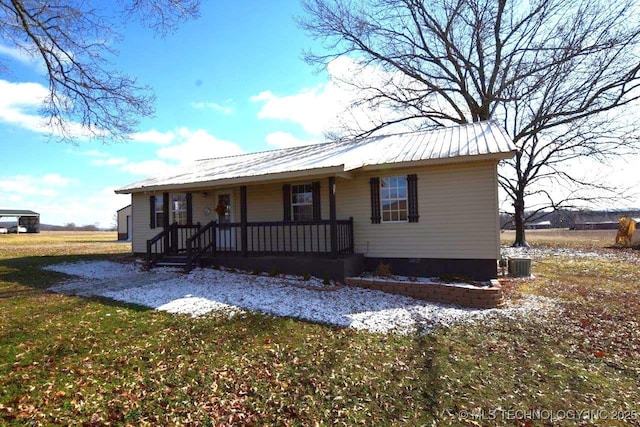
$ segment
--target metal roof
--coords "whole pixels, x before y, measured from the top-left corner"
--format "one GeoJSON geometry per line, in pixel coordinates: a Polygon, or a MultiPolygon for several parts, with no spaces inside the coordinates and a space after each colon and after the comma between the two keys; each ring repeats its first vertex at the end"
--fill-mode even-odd
{"type": "Polygon", "coordinates": [[[221,185],[234,181],[246,183],[260,181],[269,176],[280,174],[301,175],[348,172],[363,168],[370,169],[378,167],[404,167],[427,162],[451,163],[478,160],[485,158],[500,160],[512,157],[516,148],[504,129],[494,122],[480,122],[426,131],[420,131],[318,144],[218,158],[199,160],[179,174],[149,178],[118,189],[115,193],[130,193],[167,187],[221,185]]]}
{"type": "Polygon", "coordinates": [[[0,217],[10,217],[35,216],[39,217],[41,215],[40,214],[30,210],[5,209],[0,209],[0,217]]]}

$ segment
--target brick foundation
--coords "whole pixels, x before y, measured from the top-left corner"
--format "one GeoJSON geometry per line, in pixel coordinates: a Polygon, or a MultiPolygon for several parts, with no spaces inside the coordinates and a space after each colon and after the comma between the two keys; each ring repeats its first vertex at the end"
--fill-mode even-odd
{"type": "Polygon", "coordinates": [[[349,285],[412,297],[418,299],[441,303],[454,304],[466,307],[479,308],[496,308],[504,305],[504,299],[502,289],[498,282],[492,281],[492,286],[482,287],[464,287],[447,284],[431,283],[421,283],[387,280],[353,277],[345,278],[345,283],[349,285]]]}

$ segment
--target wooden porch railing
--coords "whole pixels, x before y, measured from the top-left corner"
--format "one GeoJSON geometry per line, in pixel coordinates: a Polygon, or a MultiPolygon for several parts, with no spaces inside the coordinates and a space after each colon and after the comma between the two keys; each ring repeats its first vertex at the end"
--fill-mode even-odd
{"type": "Polygon", "coordinates": [[[181,225],[173,223],[147,242],[146,262],[147,268],[151,268],[155,264],[164,256],[181,254],[187,252],[187,240],[201,228],[200,224],[192,225],[181,225]]]}
{"type": "Polygon", "coordinates": [[[353,218],[346,220],[336,220],[335,225],[335,237],[332,239],[332,221],[324,220],[293,222],[255,222],[219,224],[213,221],[193,232],[185,241],[185,249],[187,256],[186,269],[190,270],[197,261],[207,254],[214,256],[227,254],[232,255],[252,256],[269,255],[320,255],[336,257],[340,255],[352,254],[354,250],[353,227],[353,218]],[[245,229],[247,234],[242,234],[245,229]]]}
{"type": "Polygon", "coordinates": [[[211,253],[216,244],[215,232],[216,228],[216,221],[214,220],[202,227],[190,237],[186,240],[186,248],[187,260],[185,268],[188,272],[193,268],[193,264],[197,261],[204,255],[208,253],[211,253]]]}

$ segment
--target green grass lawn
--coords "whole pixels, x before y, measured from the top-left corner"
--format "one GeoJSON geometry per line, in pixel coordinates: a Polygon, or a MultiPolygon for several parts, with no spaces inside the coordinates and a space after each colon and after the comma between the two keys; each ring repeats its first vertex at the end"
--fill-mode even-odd
{"type": "MultiPolygon", "coordinates": [[[[84,259],[126,256],[131,246],[114,242],[116,233],[43,233],[39,235],[0,236],[0,424],[173,425],[359,425],[529,425],[624,424],[616,420],[517,421],[513,420],[539,408],[541,416],[576,416],[568,411],[589,410],[592,415],[625,416],[636,424],[640,423],[640,333],[638,322],[640,291],[640,262],[557,258],[535,260],[533,268],[536,279],[519,281],[512,285],[508,298],[516,300],[526,293],[557,299],[558,305],[555,312],[535,316],[443,328],[428,335],[381,335],[256,314],[228,318],[214,315],[191,318],[103,300],[92,300],[48,293],[45,289],[65,276],[38,269],[46,264],[84,259]]],[[[588,240],[569,245],[594,247],[588,240]]]]}

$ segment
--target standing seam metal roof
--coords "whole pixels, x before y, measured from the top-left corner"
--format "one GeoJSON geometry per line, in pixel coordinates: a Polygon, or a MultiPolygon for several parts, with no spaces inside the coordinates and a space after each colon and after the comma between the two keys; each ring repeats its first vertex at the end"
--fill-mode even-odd
{"type": "Polygon", "coordinates": [[[199,160],[180,174],[169,176],[148,178],[118,189],[119,194],[145,190],[145,188],[210,182],[227,179],[255,177],[266,175],[334,167],[341,167],[344,172],[368,166],[434,160],[450,160],[454,162],[473,156],[490,156],[501,159],[511,158],[516,148],[504,129],[494,122],[480,122],[443,128],[430,131],[413,132],[318,144],[225,157],[199,160]]]}
{"type": "Polygon", "coordinates": [[[30,210],[5,209],[0,209],[0,217],[6,216],[8,217],[25,216],[40,216],[40,214],[30,210]]]}

